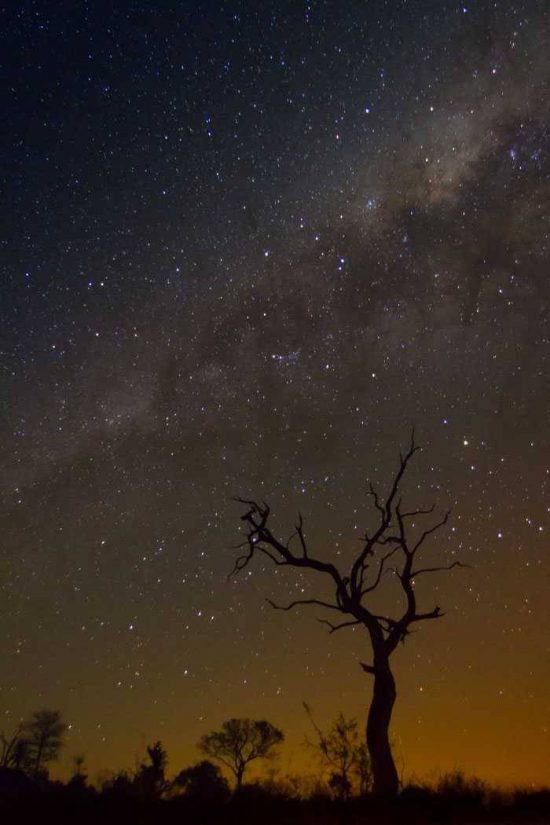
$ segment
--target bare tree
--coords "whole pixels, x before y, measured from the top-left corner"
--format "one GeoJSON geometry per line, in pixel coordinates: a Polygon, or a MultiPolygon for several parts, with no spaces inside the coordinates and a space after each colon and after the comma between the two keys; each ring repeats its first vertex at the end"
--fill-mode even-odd
{"type": "Polygon", "coordinates": [[[237,790],[241,788],[245,771],[250,762],[260,758],[264,759],[273,757],[275,753],[275,747],[284,740],[283,732],[264,720],[257,721],[248,719],[230,719],[222,724],[222,729],[203,736],[199,742],[199,749],[206,755],[218,761],[231,770],[235,777],[237,790]]]}
{"type": "Polygon", "coordinates": [[[372,765],[374,791],[379,794],[397,794],[399,781],[389,739],[389,728],[396,697],[396,686],[389,659],[400,642],[404,643],[414,624],[439,618],[443,615],[439,605],[428,611],[418,609],[415,585],[422,576],[464,565],[457,561],[442,566],[423,566],[418,563],[420,552],[428,539],[447,523],[450,513],[446,513],[421,531],[417,526],[418,520],[433,513],[435,508],[405,510],[399,493],[400,485],[409,463],[419,448],[415,443],[414,431],[406,454],[400,453],[400,462],[387,496],[383,499],[370,484],[369,490],[377,515],[377,523],[372,531],[365,531],[360,550],[352,561],[349,571],[342,573],[332,561],[324,561],[312,555],[307,543],[301,514],[291,536],[285,541],[275,536],[269,524],[271,511],[268,504],[241,498],[235,499],[248,507],[242,518],[247,531],[246,540],[238,547],[247,549],[236,560],[233,573],[241,572],[259,553],[276,565],[315,571],[328,579],[334,589],[334,601],[315,598],[298,599],[282,607],[267,599],[274,609],[289,610],[302,605],[320,607],[342,616],[337,622],[319,619],[332,633],[351,626],[362,626],[367,630],[373,657],[370,662],[361,664],[363,671],[374,678],[372,697],[367,717],[366,738],[372,765]],[[373,603],[373,593],[379,603],[378,593],[388,573],[392,573],[400,588],[403,597],[394,614],[380,613],[373,603]]]}

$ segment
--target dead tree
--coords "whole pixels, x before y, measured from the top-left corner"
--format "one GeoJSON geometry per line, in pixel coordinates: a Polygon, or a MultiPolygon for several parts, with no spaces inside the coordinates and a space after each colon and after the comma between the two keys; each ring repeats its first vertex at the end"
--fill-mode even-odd
{"type": "Polygon", "coordinates": [[[377,515],[378,525],[361,539],[361,549],[352,562],[348,572],[342,573],[333,562],[320,560],[312,554],[306,540],[302,518],[299,514],[295,530],[286,542],[276,537],[269,526],[270,508],[266,503],[237,498],[247,509],[242,518],[247,530],[246,540],[237,547],[247,549],[235,562],[233,574],[242,570],[260,553],[276,565],[314,571],[326,577],[334,589],[334,601],[326,601],[316,598],[298,599],[282,607],[267,599],[273,608],[287,611],[299,606],[319,607],[342,615],[338,621],[318,620],[329,627],[330,633],[352,626],[363,626],[369,635],[372,658],[368,663],[360,663],[364,672],[373,677],[373,691],[367,718],[366,739],[372,765],[374,793],[395,795],[400,787],[389,739],[389,728],[396,697],[396,686],[390,663],[391,656],[399,644],[404,642],[414,624],[439,618],[443,615],[439,605],[428,611],[418,610],[415,584],[421,576],[464,565],[459,560],[443,566],[423,566],[418,562],[421,549],[429,538],[448,522],[449,512],[419,532],[415,521],[434,513],[435,505],[425,509],[404,510],[399,492],[401,483],[410,461],[418,450],[413,433],[409,447],[405,454],[400,453],[400,462],[388,495],[383,500],[370,484],[369,490],[377,515]],[[396,615],[381,614],[372,606],[372,594],[382,586],[387,573],[395,576],[404,597],[396,615]]]}

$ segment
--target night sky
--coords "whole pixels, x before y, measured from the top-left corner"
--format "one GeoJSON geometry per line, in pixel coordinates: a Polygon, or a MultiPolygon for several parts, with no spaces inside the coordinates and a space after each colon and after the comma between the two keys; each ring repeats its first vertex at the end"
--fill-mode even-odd
{"type": "Polygon", "coordinates": [[[322,580],[256,563],[228,582],[241,529],[235,495],[268,499],[275,527],[286,538],[300,509],[310,544],[318,556],[344,563],[373,516],[366,493],[368,480],[386,490],[413,424],[423,448],[402,487],[409,505],[451,506],[453,517],[425,557],[474,565],[422,581],[421,607],[439,603],[448,615],[421,627],[394,656],[399,696],[392,728],[398,768],[425,777],[458,767],[493,781],[539,783],[550,780],[550,560],[550,285],[548,266],[550,243],[550,7],[547,0],[387,0],[105,3],[28,1],[3,10],[0,45],[2,111],[1,322],[1,587],[0,728],[41,707],[59,708],[72,727],[58,775],[66,775],[73,753],[86,753],[89,772],[132,767],[148,743],[162,739],[173,772],[199,758],[195,742],[229,716],[265,717],[288,733],[280,770],[310,770],[303,699],[323,725],[342,712],[364,718],[372,684],[357,663],[368,658],[368,634],[359,627],[328,635],[315,610],[277,613],[265,601],[324,595],[322,580]]]}

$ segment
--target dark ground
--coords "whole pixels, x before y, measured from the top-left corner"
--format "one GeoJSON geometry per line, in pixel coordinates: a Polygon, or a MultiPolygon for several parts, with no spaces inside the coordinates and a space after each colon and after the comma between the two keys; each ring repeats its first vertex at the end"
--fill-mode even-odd
{"type": "Polygon", "coordinates": [[[391,801],[369,798],[353,800],[346,804],[321,796],[306,800],[298,800],[267,792],[259,787],[249,786],[227,802],[217,803],[207,799],[197,800],[181,797],[169,800],[156,800],[106,793],[100,794],[88,789],[73,793],[64,786],[53,784],[45,790],[19,788],[0,794],[0,823],[23,825],[27,823],[57,823],[64,825],[176,825],[236,825],[258,823],[262,825],[384,825],[435,825],[446,823],[469,825],[512,825],[516,823],[531,823],[535,825],[550,823],[550,791],[518,792],[507,796],[487,792],[443,794],[412,787],[406,788],[398,799],[391,801]]]}

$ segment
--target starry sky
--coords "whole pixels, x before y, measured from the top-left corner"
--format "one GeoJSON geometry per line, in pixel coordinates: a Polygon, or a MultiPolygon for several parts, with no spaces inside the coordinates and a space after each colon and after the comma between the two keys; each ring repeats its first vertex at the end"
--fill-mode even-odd
{"type": "Polygon", "coordinates": [[[305,699],[320,723],[344,713],[364,718],[371,683],[357,663],[368,656],[367,634],[356,627],[328,636],[314,612],[276,613],[264,600],[324,595],[323,582],[258,563],[228,582],[241,527],[234,494],[268,499],[276,528],[286,538],[300,509],[310,545],[319,556],[345,564],[373,516],[366,493],[368,480],[386,490],[413,424],[422,447],[402,489],[409,504],[452,507],[452,519],[426,552],[426,559],[472,564],[422,583],[427,609],[439,603],[448,615],[421,628],[394,657],[399,696],[392,729],[399,769],[425,778],[459,767],[495,782],[548,782],[550,776],[549,611],[550,457],[550,236],[550,65],[547,58],[550,12],[546,0],[351,0],[112,3],[27,1],[4,9],[0,37],[2,123],[0,495],[2,512],[0,714],[5,729],[41,706],[59,708],[71,726],[65,757],[55,771],[64,776],[73,753],[86,753],[89,772],[132,767],[148,742],[162,739],[174,772],[197,758],[197,738],[231,716],[265,717],[288,732],[280,770],[307,770],[305,699]]]}

